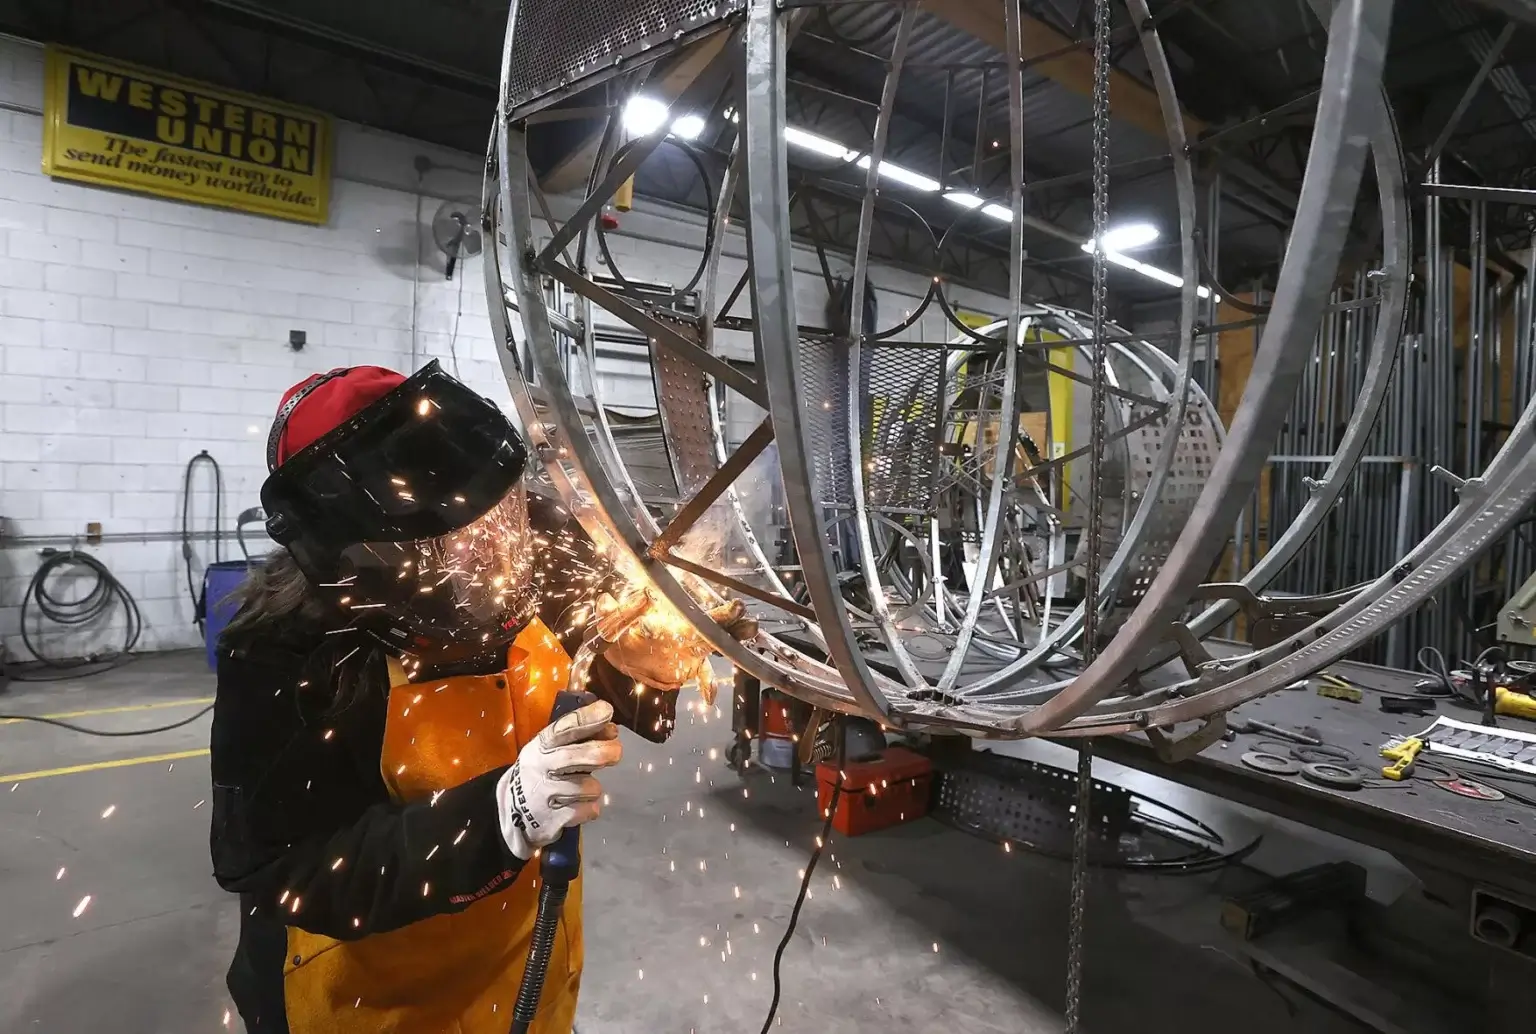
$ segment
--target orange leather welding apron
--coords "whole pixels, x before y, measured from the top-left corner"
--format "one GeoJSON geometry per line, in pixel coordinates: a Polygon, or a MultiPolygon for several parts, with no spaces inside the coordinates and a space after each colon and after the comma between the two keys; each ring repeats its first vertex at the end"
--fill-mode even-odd
{"type": "MultiPolygon", "coordinates": [[[[462,912],[432,917],[393,931],[346,943],[289,927],[285,979],[286,1015],[292,1034],[505,1034],[511,1024],[512,1009],[524,970],[536,909],[538,864],[526,864],[508,889],[494,888],[462,912]]],[[[513,642],[505,675],[463,676],[410,684],[394,659],[380,769],[394,800],[417,801],[516,760],[519,751],[548,721],[556,693],[567,686],[570,660],[549,630],[536,620],[513,642]]],[[[533,1033],[571,1034],[582,965],[581,878],[571,884],[533,1033]]],[[[496,814],[474,820],[497,823],[496,814]]]]}

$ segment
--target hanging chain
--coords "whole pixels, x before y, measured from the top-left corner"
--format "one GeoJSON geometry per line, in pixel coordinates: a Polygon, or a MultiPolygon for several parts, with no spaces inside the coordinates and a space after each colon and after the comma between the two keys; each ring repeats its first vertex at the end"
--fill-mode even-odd
{"type": "MultiPolygon", "coordinates": [[[[1111,20],[1109,0],[1094,0],[1093,177],[1092,355],[1088,517],[1084,599],[1083,654],[1085,663],[1091,663],[1097,653],[1103,547],[1102,508],[1102,475],[1105,441],[1107,343],[1106,338],[1106,258],[1103,243],[1107,227],[1108,183],[1109,61],[1111,20]]],[[[1074,818],[1070,894],[1068,964],[1065,1025],[1066,1034],[1077,1034],[1080,1025],[1092,777],[1092,740],[1085,736],[1079,740],[1076,804],[1074,818]]]]}

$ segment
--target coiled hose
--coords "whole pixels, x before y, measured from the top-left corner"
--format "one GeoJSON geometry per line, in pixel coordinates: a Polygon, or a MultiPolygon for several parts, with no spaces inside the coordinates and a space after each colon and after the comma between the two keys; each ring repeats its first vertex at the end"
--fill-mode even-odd
{"type": "Polygon", "coordinates": [[[27,650],[42,666],[61,672],[51,676],[13,674],[19,681],[48,681],[75,676],[81,667],[95,664],[100,672],[123,663],[137,643],[142,630],[142,615],[133,596],[100,560],[87,553],[70,550],[47,556],[33,574],[22,602],[20,620],[22,642],[27,650]],[[30,618],[34,610],[45,620],[67,628],[84,625],[98,620],[109,611],[115,599],[122,604],[126,620],[122,648],[115,652],[70,659],[57,659],[46,656],[29,632],[30,618]],[[96,575],[89,592],[75,599],[63,599],[51,593],[47,584],[53,576],[70,567],[82,567],[96,575]]]}

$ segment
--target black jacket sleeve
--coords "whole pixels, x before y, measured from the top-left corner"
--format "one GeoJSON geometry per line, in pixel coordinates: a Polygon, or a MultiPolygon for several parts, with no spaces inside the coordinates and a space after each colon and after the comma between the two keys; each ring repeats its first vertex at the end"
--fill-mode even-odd
{"type": "MultiPolygon", "coordinates": [[[[529,521],[540,541],[540,552],[534,575],[540,590],[540,620],[559,637],[566,652],[573,658],[585,638],[597,596],[606,590],[616,595],[624,583],[576,520],[565,509],[545,496],[529,493],[529,521]]],[[[615,707],[615,722],[654,742],[665,742],[674,728],[678,693],[645,688],[637,692],[633,681],[599,656],[591,666],[589,690],[615,707]]]]}
{"type": "Polygon", "coordinates": [[[339,713],[328,713],[328,690],[317,694],[301,684],[302,658],[257,646],[234,654],[221,650],[211,742],[213,788],[211,845],[215,876],[222,888],[239,893],[248,912],[342,940],[395,929],[429,916],[460,911],[479,898],[509,886],[524,863],[511,854],[500,833],[494,785],[504,769],[493,770],[426,801],[401,805],[391,801],[379,770],[388,678],[381,662],[369,691],[339,713]]]}

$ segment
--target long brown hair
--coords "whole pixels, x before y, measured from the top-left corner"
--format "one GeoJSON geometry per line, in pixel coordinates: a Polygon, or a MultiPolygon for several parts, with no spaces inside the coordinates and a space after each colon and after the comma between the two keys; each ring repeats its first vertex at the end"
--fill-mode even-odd
{"type": "Polygon", "coordinates": [[[258,653],[264,649],[302,649],[304,653],[301,679],[313,691],[331,690],[331,710],[343,710],[383,677],[383,652],[377,642],[359,629],[336,634],[347,625],[342,615],[319,595],[288,552],[280,548],[268,554],[261,565],[253,565],[249,576],[227,599],[237,607],[237,613],[220,635],[220,648],[246,654],[258,653]]]}

